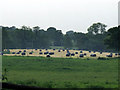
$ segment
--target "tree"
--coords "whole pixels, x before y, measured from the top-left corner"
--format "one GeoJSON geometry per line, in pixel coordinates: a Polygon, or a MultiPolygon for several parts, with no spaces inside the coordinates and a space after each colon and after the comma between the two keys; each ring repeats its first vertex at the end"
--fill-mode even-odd
{"type": "Polygon", "coordinates": [[[54,46],[55,40],[56,36],[55,38],[56,32],[56,28],[52,27],[49,27],[47,30],[47,35],[49,36],[46,36],[50,39],[48,40],[52,43],[49,45],[54,46]]]}
{"type": "Polygon", "coordinates": [[[63,42],[63,35],[61,30],[56,30],[55,35],[54,42],[54,46],[62,46],[63,42]]]}
{"type": "Polygon", "coordinates": [[[50,45],[53,46],[61,46],[63,41],[63,35],[61,30],[55,30],[57,29],[53,27],[49,27],[47,30],[47,37],[49,37],[50,45]]]}
{"type": "Polygon", "coordinates": [[[2,50],[5,49],[9,48],[9,46],[11,42],[10,37],[9,39],[9,35],[7,31],[8,27],[2,27],[2,50]]]}
{"type": "Polygon", "coordinates": [[[108,27],[106,25],[98,22],[99,23],[94,23],[93,25],[88,28],[88,33],[93,34],[100,34],[98,33],[103,34],[104,34],[106,30],[105,28],[108,27]]]}
{"type": "Polygon", "coordinates": [[[72,48],[73,45],[72,42],[71,38],[67,35],[65,35],[64,38],[64,48],[72,48]]]}
{"type": "Polygon", "coordinates": [[[33,36],[34,34],[32,41],[33,48],[38,48],[39,46],[40,41],[39,37],[39,33],[40,27],[39,26],[35,26],[34,28],[33,26],[33,36]]]}
{"type": "Polygon", "coordinates": [[[76,48],[77,47],[80,49],[84,49],[86,47],[86,43],[88,39],[84,33],[76,33],[75,31],[74,36],[75,37],[74,40],[76,44],[76,48]]]}
{"type": "Polygon", "coordinates": [[[105,28],[108,26],[106,25],[101,23],[97,23],[98,25],[98,29],[99,29],[101,34],[103,34],[107,31],[106,30],[105,28]]]}
{"type": "Polygon", "coordinates": [[[34,28],[33,26],[33,31],[39,31],[40,29],[40,27],[39,26],[35,26],[34,28]]]}
{"type": "Polygon", "coordinates": [[[109,29],[107,33],[107,37],[105,39],[105,43],[108,47],[109,48],[119,51],[120,51],[120,26],[118,27],[114,27],[109,29]]]}

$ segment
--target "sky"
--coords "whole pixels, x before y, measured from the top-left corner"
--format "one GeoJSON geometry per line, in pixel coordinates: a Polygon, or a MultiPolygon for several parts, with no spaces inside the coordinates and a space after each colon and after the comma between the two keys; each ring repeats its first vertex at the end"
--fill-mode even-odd
{"type": "Polygon", "coordinates": [[[72,30],[76,32],[81,32],[85,33],[87,32],[87,28],[91,26],[94,23],[100,22],[106,24],[108,29],[111,27],[117,26],[118,24],[118,1],[120,0],[1,0],[0,3],[0,25],[5,26],[15,26],[19,28],[24,25],[27,26],[33,27],[35,26],[39,26],[40,28],[45,30],[50,27],[54,27],[58,30],[62,30],[63,33],[66,33],[66,31],[72,30]]]}

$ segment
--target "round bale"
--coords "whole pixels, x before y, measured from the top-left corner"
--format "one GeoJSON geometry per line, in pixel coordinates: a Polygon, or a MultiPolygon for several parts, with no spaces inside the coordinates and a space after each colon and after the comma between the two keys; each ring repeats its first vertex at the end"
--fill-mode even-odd
{"type": "Polygon", "coordinates": [[[15,52],[12,52],[12,54],[15,54],[15,52]]]}
{"type": "Polygon", "coordinates": [[[48,57],[50,57],[50,55],[45,56],[48,57]]]}
{"type": "Polygon", "coordinates": [[[91,53],[91,51],[88,52],[91,53]]]}
{"type": "Polygon", "coordinates": [[[88,54],[84,53],[85,56],[88,54]]]}
{"type": "Polygon", "coordinates": [[[112,57],[112,54],[108,55],[105,56],[109,57],[112,57]]]}
{"type": "Polygon", "coordinates": [[[22,55],[26,55],[25,51],[24,53],[23,51],[22,55]]]}
{"type": "Polygon", "coordinates": [[[43,51],[41,49],[38,51],[43,51]]]}
{"type": "Polygon", "coordinates": [[[74,56],[76,54],[72,53],[71,52],[71,56],[74,56]]]}
{"type": "Polygon", "coordinates": [[[66,56],[70,56],[70,53],[67,53],[66,56]]]}
{"type": "Polygon", "coordinates": [[[96,57],[96,54],[91,54],[90,56],[92,57],[96,57]]]}
{"type": "Polygon", "coordinates": [[[80,53],[83,53],[81,50],[80,53]]]}
{"type": "Polygon", "coordinates": [[[78,54],[78,52],[75,52],[75,54],[78,54]]]}
{"type": "Polygon", "coordinates": [[[50,52],[44,52],[44,54],[48,54],[50,52]]]}
{"type": "Polygon", "coordinates": [[[44,53],[40,52],[39,52],[40,55],[44,53]]]}
{"type": "Polygon", "coordinates": [[[84,57],[84,54],[80,54],[79,57],[84,57]]]}
{"type": "Polygon", "coordinates": [[[54,52],[50,52],[49,55],[54,55],[54,52]]]}
{"type": "Polygon", "coordinates": [[[28,53],[31,54],[32,54],[32,52],[28,53]]]}
{"type": "Polygon", "coordinates": [[[60,50],[57,51],[60,52],[60,50]]]}

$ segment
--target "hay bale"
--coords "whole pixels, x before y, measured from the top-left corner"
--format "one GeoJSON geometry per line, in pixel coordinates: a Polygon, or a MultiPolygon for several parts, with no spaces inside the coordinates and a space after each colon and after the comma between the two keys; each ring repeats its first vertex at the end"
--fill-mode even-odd
{"type": "Polygon", "coordinates": [[[67,52],[68,53],[70,53],[68,49],[67,52]]]}
{"type": "Polygon", "coordinates": [[[43,51],[41,49],[38,51],[43,51]]]}
{"type": "Polygon", "coordinates": [[[28,53],[31,54],[32,54],[32,52],[28,53]]]}
{"type": "Polygon", "coordinates": [[[60,52],[60,50],[57,51],[60,52]]]}
{"type": "Polygon", "coordinates": [[[64,48],[63,51],[65,51],[64,48]]]}
{"type": "Polygon", "coordinates": [[[48,57],[50,57],[50,55],[45,56],[48,57]]]}
{"type": "Polygon", "coordinates": [[[92,57],[96,57],[96,54],[91,54],[90,56],[92,57]]]}
{"type": "Polygon", "coordinates": [[[99,53],[102,54],[102,52],[99,53]]]}
{"type": "Polygon", "coordinates": [[[105,56],[107,57],[112,57],[112,54],[108,55],[105,56]]]}
{"type": "Polygon", "coordinates": [[[91,53],[91,51],[88,52],[91,53]]]}
{"type": "Polygon", "coordinates": [[[119,55],[117,54],[119,53],[115,53],[115,56],[119,55]]]}
{"type": "Polygon", "coordinates": [[[26,52],[26,50],[22,51],[25,52],[26,52]]]}
{"type": "Polygon", "coordinates": [[[84,53],[85,56],[88,54],[84,53]]]}
{"type": "Polygon", "coordinates": [[[66,56],[70,56],[70,53],[67,53],[66,56]]]}
{"type": "Polygon", "coordinates": [[[84,57],[84,54],[80,54],[79,57],[84,57]]]}
{"type": "Polygon", "coordinates": [[[20,52],[15,53],[18,54],[20,54],[20,52]]]}
{"type": "Polygon", "coordinates": [[[50,52],[44,52],[44,54],[48,54],[50,52]]]}
{"type": "Polygon", "coordinates": [[[80,53],[83,53],[81,50],[80,53]]]}
{"type": "Polygon", "coordinates": [[[23,51],[18,51],[21,53],[23,51]]]}
{"type": "Polygon", "coordinates": [[[76,54],[72,53],[71,52],[71,56],[74,56],[76,54]]]}
{"type": "Polygon", "coordinates": [[[24,52],[20,55],[26,55],[26,53],[24,52]]]}
{"type": "Polygon", "coordinates": [[[12,54],[15,54],[15,52],[12,52],[12,54]]]}
{"type": "Polygon", "coordinates": [[[38,53],[41,55],[44,53],[40,52],[38,53]]]}
{"type": "Polygon", "coordinates": [[[54,55],[54,52],[50,52],[49,55],[54,55]]]}
{"type": "Polygon", "coordinates": [[[75,54],[78,54],[78,52],[75,52],[75,54]]]}

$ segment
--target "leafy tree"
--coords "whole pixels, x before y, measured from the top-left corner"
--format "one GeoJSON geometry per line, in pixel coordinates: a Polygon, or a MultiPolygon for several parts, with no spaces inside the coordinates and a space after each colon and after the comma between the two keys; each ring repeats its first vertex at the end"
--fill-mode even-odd
{"type": "Polygon", "coordinates": [[[56,30],[55,35],[54,42],[54,46],[62,46],[63,42],[63,35],[61,30],[56,30]]]}
{"type": "Polygon", "coordinates": [[[107,37],[105,39],[105,43],[108,47],[109,48],[114,49],[118,51],[120,51],[120,26],[118,27],[114,27],[109,29],[107,33],[107,37]]]}
{"type": "Polygon", "coordinates": [[[54,44],[56,36],[56,28],[52,27],[49,27],[47,30],[47,34],[51,43],[51,44],[49,45],[54,46],[54,44]]]}
{"type": "Polygon", "coordinates": [[[7,31],[8,27],[2,27],[2,50],[5,49],[9,48],[9,45],[11,41],[10,40],[9,35],[7,31]]]}
{"type": "Polygon", "coordinates": [[[74,38],[75,36],[74,40],[76,44],[76,48],[77,47],[80,49],[84,49],[85,48],[85,44],[88,39],[84,33],[74,33],[74,38]]]}
{"type": "Polygon", "coordinates": [[[93,25],[88,28],[88,33],[93,34],[100,34],[98,33],[103,34],[104,34],[106,30],[105,28],[108,27],[106,25],[98,22],[99,23],[94,23],[93,25]]]}
{"type": "Polygon", "coordinates": [[[64,48],[72,48],[73,44],[71,39],[70,36],[66,35],[64,37],[64,48]]]}
{"type": "Polygon", "coordinates": [[[106,48],[106,47],[107,44],[109,47],[110,48],[115,49],[119,49],[114,47],[118,47],[119,43],[115,42],[118,40],[119,36],[117,34],[118,31],[114,32],[115,30],[114,31],[110,30],[106,31],[105,29],[106,25],[100,23],[96,23],[94,24],[88,28],[88,33],[83,33],[71,31],[66,32],[66,34],[64,35],[61,30],[57,30],[57,29],[53,27],[49,27],[46,31],[42,29],[38,26],[31,28],[27,26],[22,26],[20,29],[15,27],[3,27],[3,33],[2,31],[3,36],[2,41],[3,49],[16,48],[49,48],[49,46],[64,46],[66,48],[76,48],[90,50],[110,50],[106,48]],[[104,38],[106,37],[106,45],[104,43],[104,38]]]}

